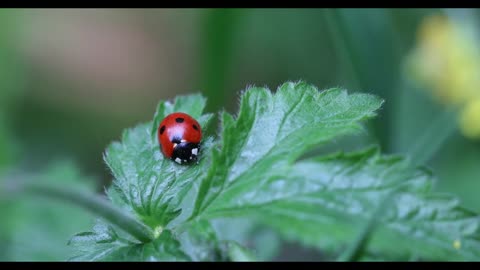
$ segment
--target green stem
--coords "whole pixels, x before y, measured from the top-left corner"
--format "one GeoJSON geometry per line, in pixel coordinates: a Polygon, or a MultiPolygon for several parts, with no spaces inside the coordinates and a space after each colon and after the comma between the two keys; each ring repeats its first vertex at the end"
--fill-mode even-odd
{"type": "Polygon", "coordinates": [[[229,241],[227,242],[228,254],[230,261],[235,262],[249,262],[256,261],[256,259],[252,253],[250,251],[233,241],[229,241]]]}
{"type": "Polygon", "coordinates": [[[360,79],[359,72],[358,68],[355,66],[354,59],[355,59],[354,54],[352,50],[348,45],[348,38],[346,33],[346,29],[340,21],[338,11],[333,9],[327,9],[325,12],[325,19],[327,28],[332,41],[340,59],[347,72],[349,77],[354,85],[355,88],[359,88],[363,85],[360,79]]]}
{"type": "Polygon", "coordinates": [[[152,229],[124,211],[111,204],[111,203],[99,196],[62,187],[50,186],[42,184],[28,182],[20,186],[20,191],[28,192],[39,195],[46,196],[50,198],[55,198],[75,204],[83,207],[95,214],[101,217],[122,229],[141,242],[149,242],[155,239],[152,229]]]}
{"type": "Polygon", "coordinates": [[[245,11],[236,9],[209,9],[205,11],[201,38],[200,43],[201,57],[199,69],[199,85],[209,99],[206,110],[209,111],[215,111],[224,105],[227,97],[228,91],[225,90],[226,85],[231,77],[230,73],[236,34],[240,19],[244,16],[245,11]]]}
{"type": "Polygon", "coordinates": [[[455,120],[456,114],[456,110],[446,110],[441,114],[427,127],[422,135],[417,139],[408,153],[412,160],[412,164],[423,164],[430,160],[435,153],[439,150],[444,143],[457,129],[457,124],[455,120]]]}

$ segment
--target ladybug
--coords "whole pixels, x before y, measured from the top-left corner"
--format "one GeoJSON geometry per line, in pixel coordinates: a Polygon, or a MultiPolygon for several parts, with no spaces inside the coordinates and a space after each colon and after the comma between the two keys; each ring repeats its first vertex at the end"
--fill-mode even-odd
{"type": "Polygon", "coordinates": [[[197,161],[197,157],[200,149],[200,144],[202,136],[202,132],[201,127],[195,119],[186,113],[176,112],[166,116],[159,125],[158,130],[158,138],[161,149],[164,155],[179,164],[186,164],[197,161]]]}

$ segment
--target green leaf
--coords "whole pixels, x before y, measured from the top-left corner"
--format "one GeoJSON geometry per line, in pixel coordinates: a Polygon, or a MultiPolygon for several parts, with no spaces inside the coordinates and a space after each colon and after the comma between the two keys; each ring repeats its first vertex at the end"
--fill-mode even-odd
{"type": "Polygon", "coordinates": [[[433,180],[429,171],[415,168],[407,161],[397,157],[382,156],[376,148],[349,154],[334,154],[305,158],[306,154],[325,144],[342,136],[362,132],[361,122],[373,117],[383,101],[369,94],[347,94],[346,90],[332,89],[321,91],[306,83],[285,83],[275,93],[263,88],[250,88],[242,95],[239,114],[235,117],[223,111],[220,116],[222,124],[221,137],[215,148],[212,137],[205,139],[199,165],[182,166],[163,158],[155,136],[159,122],[168,114],[175,111],[184,111],[198,119],[204,127],[212,115],[201,115],[205,104],[205,99],[198,95],[178,97],[173,104],[166,102],[160,103],[153,121],[126,131],[121,141],[109,145],[104,158],[115,176],[114,185],[107,193],[112,202],[134,213],[144,222],[153,228],[159,237],[150,243],[140,243],[120,234],[115,228],[103,225],[90,232],[77,235],[74,242],[84,242],[86,247],[77,260],[199,260],[252,259],[250,252],[241,247],[228,244],[232,237],[222,236],[211,226],[212,221],[229,217],[242,218],[253,218],[275,229],[286,237],[337,255],[355,240],[362,229],[369,220],[375,220],[374,232],[368,245],[362,245],[368,258],[476,259],[480,257],[479,219],[477,215],[460,207],[458,201],[448,195],[435,194],[431,190],[433,180]],[[392,205],[377,211],[386,200],[392,205]]]}
{"type": "Polygon", "coordinates": [[[200,220],[193,223],[188,223],[188,227],[184,232],[180,234],[179,238],[182,244],[183,250],[195,261],[252,261],[256,260],[252,253],[235,241],[229,240],[224,240],[220,241],[218,238],[218,233],[208,221],[204,220],[200,220]]]}
{"type": "Polygon", "coordinates": [[[368,253],[381,254],[384,258],[407,259],[413,256],[427,259],[450,260],[477,260],[480,256],[480,243],[479,216],[461,207],[456,199],[449,195],[437,194],[431,191],[433,178],[428,171],[413,168],[407,161],[396,157],[381,156],[375,148],[366,151],[349,154],[340,154],[327,157],[318,157],[299,162],[290,168],[281,179],[286,182],[296,182],[299,187],[309,187],[287,199],[270,201],[256,204],[254,215],[264,222],[271,225],[290,239],[298,240],[305,244],[328,250],[337,251],[341,250],[356,237],[359,231],[386,196],[391,196],[393,190],[398,190],[392,197],[391,205],[379,219],[379,223],[368,247],[368,253]]]}
{"type": "Polygon", "coordinates": [[[242,97],[238,118],[223,112],[222,149],[214,149],[212,166],[206,178],[202,182],[192,218],[236,217],[241,215],[254,216],[273,226],[289,237],[320,248],[338,251],[340,245],[350,243],[381,202],[394,191],[399,191],[394,196],[394,206],[380,219],[382,223],[368,248],[368,252],[380,252],[394,256],[409,257],[413,254],[426,258],[436,258],[467,259],[478,258],[478,216],[460,207],[457,201],[449,196],[431,193],[432,180],[430,174],[422,170],[416,170],[406,161],[393,157],[383,157],[373,150],[347,155],[337,155],[297,161],[307,151],[340,136],[360,130],[359,122],[372,116],[382,102],[373,96],[362,94],[348,95],[345,90],[332,89],[321,92],[309,85],[288,83],[280,87],[274,95],[266,89],[250,88],[242,97]]]}
{"type": "Polygon", "coordinates": [[[187,228],[179,236],[179,240],[181,243],[184,251],[191,257],[193,261],[226,261],[228,256],[227,252],[223,249],[221,244],[217,237],[217,234],[209,222],[204,220],[192,223],[189,223],[187,228]]]}
{"type": "Polygon", "coordinates": [[[195,179],[199,178],[207,168],[207,157],[212,144],[212,139],[206,137],[203,141],[199,164],[192,166],[181,166],[163,157],[156,136],[159,123],[167,115],[174,112],[186,112],[198,120],[204,129],[211,118],[211,114],[201,115],[207,101],[200,95],[176,97],[174,104],[167,102],[161,102],[158,107],[153,122],[139,125],[132,129],[126,130],[123,134],[121,142],[114,142],[106,149],[105,160],[115,178],[113,182],[115,190],[109,191],[108,194],[116,193],[115,198],[111,197],[112,201],[124,206],[138,216],[144,222],[153,228],[163,228],[181,213],[179,206],[195,179]]]}
{"type": "Polygon", "coordinates": [[[228,217],[226,218],[218,218],[210,221],[214,229],[218,239],[222,239],[222,241],[233,241],[252,250],[259,261],[269,261],[274,259],[280,252],[282,244],[281,239],[281,235],[270,229],[271,228],[262,224],[257,220],[249,217],[244,217],[234,218],[228,217]]]}
{"type": "Polygon", "coordinates": [[[296,182],[278,181],[272,184],[266,182],[269,178],[281,176],[287,172],[290,164],[308,151],[340,136],[357,132],[361,130],[359,122],[373,116],[382,103],[380,99],[367,94],[358,94],[348,95],[346,90],[332,89],[320,92],[314,87],[305,83],[286,83],[280,87],[275,94],[264,88],[250,88],[242,95],[239,113],[236,119],[225,111],[222,115],[222,150],[214,150],[212,166],[201,184],[192,218],[202,213],[210,215],[224,213],[234,209],[244,209],[269,200],[292,196],[299,193],[298,189],[309,189],[308,185],[300,188],[296,182]]]}
{"type": "Polygon", "coordinates": [[[69,244],[74,245],[77,249],[78,254],[69,260],[76,261],[188,261],[191,259],[180,249],[180,244],[174,235],[168,230],[164,230],[160,236],[152,242],[146,243],[139,243],[132,240],[125,236],[119,235],[113,227],[106,224],[101,221],[98,221],[91,232],[85,232],[77,234],[70,240],[69,244]]]}

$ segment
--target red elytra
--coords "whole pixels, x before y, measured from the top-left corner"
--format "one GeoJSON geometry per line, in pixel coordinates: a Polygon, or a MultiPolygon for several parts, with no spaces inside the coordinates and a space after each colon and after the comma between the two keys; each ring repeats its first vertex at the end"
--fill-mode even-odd
{"type": "Polygon", "coordinates": [[[192,117],[186,113],[176,112],[166,116],[159,125],[158,130],[158,138],[161,149],[164,155],[169,158],[180,164],[186,164],[197,160],[198,153],[200,149],[200,144],[202,136],[202,132],[200,124],[192,117]]]}

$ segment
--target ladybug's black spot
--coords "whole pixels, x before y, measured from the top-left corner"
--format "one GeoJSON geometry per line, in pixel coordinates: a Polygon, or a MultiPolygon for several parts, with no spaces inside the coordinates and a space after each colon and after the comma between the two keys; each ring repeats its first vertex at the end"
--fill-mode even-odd
{"type": "Polygon", "coordinates": [[[178,117],[180,118],[176,118],[175,121],[178,123],[183,123],[184,122],[184,118],[178,117]]]}
{"type": "Polygon", "coordinates": [[[160,129],[160,134],[164,134],[162,133],[164,132],[166,127],[164,126],[163,125],[160,129]]]}
{"type": "Polygon", "coordinates": [[[199,130],[197,125],[194,124],[192,125],[195,130],[199,130]]]}

